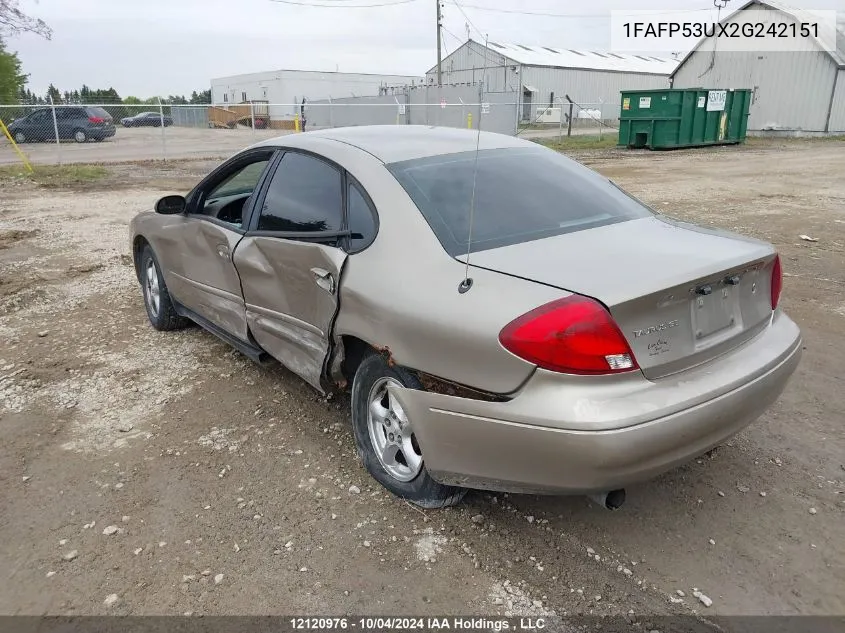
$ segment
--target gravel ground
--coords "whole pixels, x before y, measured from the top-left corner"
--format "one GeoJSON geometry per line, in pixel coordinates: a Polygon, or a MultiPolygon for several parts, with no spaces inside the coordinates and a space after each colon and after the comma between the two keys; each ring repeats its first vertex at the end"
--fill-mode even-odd
{"type": "Polygon", "coordinates": [[[73,190],[47,189],[16,181],[0,182],[0,426],[5,434],[0,453],[0,614],[262,614],[283,613],[548,614],[703,614],[845,614],[845,446],[842,386],[845,375],[845,143],[794,142],[674,153],[591,152],[580,157],[656,207],[684,218],[772,240],[782,253],[786,275],[782,304],[803,329],[806,347],[803,363],[780,401],[750,429],[713,453],[629,491],[626,507],[612,514],[583,499],[470,493],[459,508],[425,512],[385,494],[359,466],[351,437],[347,396],[326,400],[282,368],[261,369],[198,328],[159,334],[148,325],[127,251],[127,222],[165,193],[185,190],[211,166],[207,163],[113,166],[107,180],[73,190]]]}

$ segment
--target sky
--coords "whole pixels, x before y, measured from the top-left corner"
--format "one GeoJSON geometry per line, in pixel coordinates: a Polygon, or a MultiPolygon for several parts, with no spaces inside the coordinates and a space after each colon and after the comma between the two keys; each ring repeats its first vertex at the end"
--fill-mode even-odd
{"type": "MultiPolygon", "coordinates": [[[[92,88],[114,87],[121,96],[147,97],[185,94],[209,88],[211,78],[265,70],[290,69],[422,75],[436,63],[436,0],[149,0],[20,0],[20,7],[30,15],[44,19],[54,31],[49,41],[28,33],[7,39],[7,49],[18,52],[31,90],[43,94],[51,82],[62,91],[77,89],[84,83],[92,88]],[[302,6],[288,2],[330,5],[326,7],[302,6]],[[394,6],[360,7],[369,4],[390,4],[394,6]]],[[[467,27],[473,39],[567,48],[605,51],[610,49],[610,10],[697,10],[702,17],[716,18],[712,0],[517,0],[442,0],[444,57],[467,39],[467,27]]],[[[791,7],[845,10],[845,0],[790,0],[791,7]]],[[[729,0],[726,11],[741,4],[746,0],[729,0]]]]}

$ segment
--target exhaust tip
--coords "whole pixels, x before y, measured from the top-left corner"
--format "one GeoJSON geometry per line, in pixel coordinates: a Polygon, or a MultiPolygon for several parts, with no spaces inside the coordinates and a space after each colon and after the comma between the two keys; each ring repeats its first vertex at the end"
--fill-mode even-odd
{"type": "Polygon", "coordinates": [[[618,489],[596,494],[588,497],[594,502],[604,508],[610,510],[617,510],[625,503],[626,497],[625,489],[618,489]]]}

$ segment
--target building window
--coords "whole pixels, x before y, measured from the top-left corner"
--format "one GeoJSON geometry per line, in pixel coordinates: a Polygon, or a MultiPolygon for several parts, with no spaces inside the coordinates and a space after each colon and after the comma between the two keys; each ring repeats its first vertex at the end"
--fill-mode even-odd
{"type": "Polygon", "coordinates": [[[243,91],[242,94],[242,102],[246,102],[247,100],[247,95],[246,91],[243,91]]]}
{"type": "Polygon", "coordinates": [[[225,92],[223,95],[223,101],[224,103],[228,102],[228,96],[225,92]]]}

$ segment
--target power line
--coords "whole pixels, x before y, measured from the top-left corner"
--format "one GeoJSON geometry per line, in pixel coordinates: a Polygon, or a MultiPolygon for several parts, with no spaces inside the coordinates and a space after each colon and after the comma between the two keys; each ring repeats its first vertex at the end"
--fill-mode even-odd
{"type": "MultiPolygon", "coordinates": [[[[497,13],[532,16],[547,17],[555,17],[573,19],[578,18],[587,19],[610,18],[610,13],[598,14],[562,13],[557,13],[533,11],[526,11],[511,9],[504,9],[468,4],[462,4],[466,8],[497,13]]],[[[620,11],[620,15],[659,15],[677,13],[683,13],[707,11],[712,11],[708,8],[706,9],[672,10],[647,12],[625,13],[620,11]]],[[[466,18],[466,15],[455,0],[452,1],[456,4],[466,18]]]]}
{"type": "Polygon", "coordinates": [[[453,3],[464,17],[469,25],[480,35],[484,38],[484,35],[475,25],[470,19],[457,0],[452,0],[453,3]]]}
{"type": "Polygon", "coordinates": [[[463,44],[463,40],[457,36],[445,27],[441,26],[442,30],[455,39],[459,44],[463,44]]]}
{"type": "Polygon", "coordinates": [[[367,8],[386,7],[407,4],[418,0],[396,0],[392,2],[387,2],[367,4],[341,4],[336,2],[331,4],[304,2],[293,0],[269,0],[272,2],[298,6],[302,6],[314,8],[367,8]]]}

